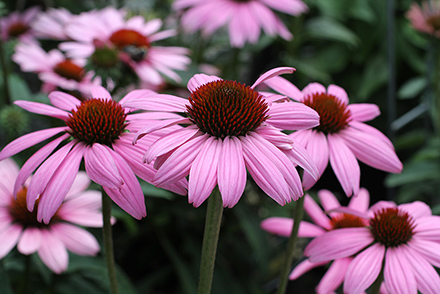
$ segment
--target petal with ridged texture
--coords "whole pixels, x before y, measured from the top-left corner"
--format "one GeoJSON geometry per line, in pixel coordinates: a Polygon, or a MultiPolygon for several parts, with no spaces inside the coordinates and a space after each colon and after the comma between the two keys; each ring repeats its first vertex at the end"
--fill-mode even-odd
{"type": "Polygon", "coordinates": [[[125,184],[119,172],[115,162],[111,154],[113,152],[109,147],[96,143],[90,146],[86,146],[84,156],[85,168],[87,173],[91,180],[102,186],[105,186],[114,189],[118,189],[125,184]]]}
{"type": "Polygon", "coordinates": [[[317,267],[322,266],[328,263],[327,261],[316,263],[311,262],[307,259],[305,259],[305,260],[298,264],[293,270],[289,276],[290,281],[291,280],[294,280],[310,270],[317,267]]]}
{"type": "Polygon", "coordinates": [[[34,113],[48,116],[60,119],[66,121],[69,117],[69,112],[67,112],[58,108],[48,105],[41,103],[29,101],[19,100],[13,103],[24,109],[30,112],[34,113]]]}
{"type": "Polygon", "coordinates": [[[380,111],[379,107],[375,104],[365,103],[361,103],[357,104],[351,104],[347,106],[347,110],[349,110],[351,115],[351,119],[355,121],[363,122],[372,120],[378,116],[380,115],[380,111]]]}
{"type": "Polygon", "coordinates": [[[302,103],[290,101],[290,102],[277,103],[273,103],[270,108],[268,112],[268,116],[267,123],[277,128],[284,130],[292,130],[309,129],[318,126],[320,122],[320,118],[318,113],[316,111],[302,103]]]}
{"type": "MultiPolygon", "coordinates": [[[[313,199],[310,195],[306,194],[304,202],[304,209],[313,221],[314,223],[327,230],[332,230],[333,228],[331,224],[330,219],[323,211],[320,207],[313,199]]],[[[320,190],[319,193],[323,193],[323,190],[320,190]]]]}
{"type": "Polygon", "coordinates": [[[417,290],[417,283],[414,274],[412,270],[412,266],[410,262],[406,257],[402,251],[402,247],[391,247],[386,250],[384,269],[384,282],[388,291],[391,293],[403,293],[414,294],[418,293],[417,290]]]}
{"type": "Polygon", "coordinates": [[[64,244],[68,250],[76,254],[81,255],[95,255],[100,251],[100,247],[97,241],[93,235],[87,231],[83,229],[73,225],[65,223],[58,223],[51,226],[50,229],[53,235],[60,239],[64,244]]]}
{"type": "Polygon", "coordinates": [[[348,266],[352,260],[351,256],[346,258],[336,259],[330,266],[319,283],[315,289],[317,293],[330,293],[337,290],[337,289],[343,282],[346,275],[348,266]]]}
{"type": "Polygon", "coordinates": [[[54,91],[50,93],[49,92],[48,98],[49,98],[52,105],[66,111],[76,110],[77,108],[81,103],[81,101],[75,97],[69,94],[62,92],[58,91],[54,91]]]}
{"type": "Polygon", "coordinates": [[[295,70],[295,68],[291,67],[279,67],[270,70],[266,72],[258,78],[256,82],[250,87],[252,88],[254,88],[258,85],[264,82],[269,79],[274,78],[272,77],[278,76],[282,74],[289,74],[294,72],[295,70]]]}
{"type": "Polygon", "coordinates": [[[194,92],[195,91],[201,86],[208,83],[219,80],[223,80],[221,78],[213,75],[199,74],[195,74],[188,82],[187,87],[190,92],[194,92]]]}
{"type": "MultiPolygon", "coordinates": [[[[324,133],[311,130],[309,133],[306,151],[308,152],[316,166],[318,172],[318,176],[321,177],[325,170],[328,165],[329,159],[329,151],[327,139],[324,133]]],[[[317,181],[307,172],[303,174],[303,185],[305,190],[310,190],[317,181]]]]}
{"type": "Polygon", "coordinates": [[[294,85],[283,77],[282,77],[277,76],[272,78],[265,81],[263,82],[272,89],[279,93],[287,96],[292,99],[296,101],[302,101],[303,99],[303,95],[301,91],[294,85]]]}

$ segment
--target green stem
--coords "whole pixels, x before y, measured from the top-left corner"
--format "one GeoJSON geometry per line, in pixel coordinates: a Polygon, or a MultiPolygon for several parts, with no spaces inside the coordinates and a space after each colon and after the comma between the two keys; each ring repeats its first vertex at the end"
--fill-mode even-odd
{"type": "Polygon", "coordinates": [[[286,255],[285,264],[282,270],[280,277],[280,284],[278,288],[278,294],[283,294],[286,292],[288,281],[289,274],[291,270],[291,266],[294,258],[294,254],[296,246],[298,236],[298,232],[300,223],[303,219],[304,209],[303,210],[305,195],[298,200],[297,199],[293,217],[294,220],[291,234],[289,238],[287,247],[286,251],[286,255]]]}
{"type": "Polygon", "coordinates": [[[208,199],[208,203],[206,215],[205,226],[202,249],[199,279],[198,290],[198,294],[209,294],[211,290],[215,260],[219,234],[223,211],[221,195],[217,187],[208,199]]]}
{"type": "Polygon", "coordinates": [[[26,294],[24,293],[29,293],[29,283],[30,275],[31,259],[31,255],[25,255],[25,270],[22,281],[20,294],[21,293],[26,294]]]}
{"type": "Polygon", "coordinates": [[[116,276],[116,272],[114,256],[112,235],[111,218],[111,213],[112,201],[101,186],[102,196],[102,203],[103,225],[103,231],[102,229],[103,234],[104,252],[107,266],[110,285],[111,294],[117,294],[119,293],[116,276]]]}

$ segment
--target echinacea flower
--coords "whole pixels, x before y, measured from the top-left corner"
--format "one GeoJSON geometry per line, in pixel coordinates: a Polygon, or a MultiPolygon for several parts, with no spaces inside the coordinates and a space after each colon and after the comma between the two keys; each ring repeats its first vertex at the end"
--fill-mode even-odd
{"type": "Polygon", "coordinates": [[[127,65],[134,71],[141,81],[157,86],[164,82],[163,75],[175,81],[181,81],[180,77],[174,70],[185,70],[190,63],[189,50],[183,47],[169,46],[157,46],[156,42],[170,37],[176,34],[175,30],[168,30],[160,31],[163,22],[159,19],[147,21],[141,16],[134,16],[127,20],[124,19],[124,14],[114,9],[108,8],[99,12],[95,11],[83,13],[78,16],[65,27],[65,32],[73,42],[65,42],[60,44],[60,48],[65,51],[68,57],[77,58],[87,58],[92,66],[111,69],[115,66],[116,62],[121,61],[127,65]]]}
{"type": "Polygon", "coordinates": [[[38,38],[43,39],[68,40],[64,29],[65,25],[75,17],[71,12],[64,8],[54,8],[50,7],[45,11],[38,14],[35,19],[32,23],[32,28],[38,38]]]}
{"type": "Polygon", "coordinates": [[[425,33],[430,34],[436,37],[440,37],[440,1],[436,0],[432,1],[422,1],[420,5],[416,3],[413,3],[410,8],[406,15],[406,16],[410,21],[413,28],[421,32],[425,33]]]}
{"type": "Polygon", "coordinates": [[[153,184],[161,186],[189,176],[188,199],[196,208],[206,200],[217,185],[221,194],[224,207],[233,207],[239,200],[244,191],[246,180],[246,169],[263,191],[281,205],[297,199],[303,195],[300,179],[295,167],[296,163],[313,176],[317,176],[316,168],[306,152],[278,129],[296,129],[309,128],[317,125],[319,119],[316,112],[303,104],[291,102],[281,103],[271,103],[275,99],[280,99],[279,95],[265,97],[253,89],[265,79],[281,74],[294,72],[293,68],[284,67],[271,70],[262,75],[252,86],[229,80],[224,80],[216,76],[197,74],[188,81],[188,88],[191,93],[189,99],[168,95],[140,95],[134,99],[127,99],[123,105],[156,113],[184,113],[186,117],[159,120],[156,126],[149,124],[138,132],[137,138],[158,129],[166,129],[176,124],[181,124],[185,127],[165,135],[150,146],[145,155],[146,162],[150,162],[156,158],[155,166],[158,170],[153,180],[153,184]]]}
{"type": "Polygon", "coordinates": [[[389,293],[435,293],[440,293],[440,278],[434,266],[440,268],[440,217],[432,215],[429,206],[419,201],[398,205],[392,202],[380,201],[371,207],[369,213],[369,227],[344,228],[328,232],[312,240],[305,249],[304,253],[311,262],[321,262],[355,256],[347,267],[343,288],[345,293],[361,293],[371,286],[383,270],[383,281],[386,288],[389,293]]]}
{"type": "MultiPolygon", "coordinates": [[[[135,218],[140,219],[146,215],[145,200],[140,184],[135,174],[149,183],[154,178],[155,170],[152,166],[142,164],[142,157],[151,142],[146,141],[136,146],[132,146],[133,135],[139,130],[136,121],[141,116],[143,125],[149,120],[142,114],[129,115],[129,110],[113,100],[109,92],[100,86],[91,87],[91,98],[86,100],[82,101],[66,93],[55,91],[49,94],[50,101],[53,106],[27,101],[14,101],[17,105],[31,112],[61,119],[66,125],[38,131],[22,136],[8,144],[0,153],[0,160],[10,157],[30,147],[54,136],[59,135],[32,155],[23,166],[17,178],[14,189],[15,196],[30,174],[38,167],[28,187],[27,200],[28,210],[33,211],[35,202],[39,199],[37,219],[48,223],[61,204],[72,184],[83,158],[87,174],[93,181],[102,186],[105,191],[115,203],[135,218]],[[58,146],[60,147],[56,152],[52,153],[58,146]],[[39,197],[44,193],[44,197],[39,197]]],[[[168,189],[185,195],[186,182],[181,181],[172,184],[168,189]]],[[[136,90],[128,94],[121,101],[136,95],[136,90]]]]}
{"type": "Polygon", "coordinates": [[[17,11],[12,12],[8,15],[0,18],[0,29],[1,37],[3,41],[7,41],[11,39],[17,39],[23,42],[32,43],[36,43],[35,34],[32,29],[31,22],[35,19],[36,15],[40,12],[40,8],[36,6],[27,9],[23,12],[17,11]]]}
{"type": "Polygon", "coordinates": [[[101,79],[97,77],[93,79],[94,73],[90,71],[87,72],[84,67],[87,62],[83,59],[67,59],[62,52],[56,49],[46,52],[38,44],[19,43],[15,48],[15,52],[12,56],[13,61],[20,65],[21,71],[38,73],[38,76],[43,83],[42,89],[46,91],[56,90],[58,86],[61,90],[78,91],[82,94],[90,93],[90,88],[92,85],[97,86],[101,84],[101,79]]]}
{"type": "MultiPolygon", "coordinates": [[[[364,227],[368,225],[368,221],[366,219],[350,214],[340,212],[332,211],[341,207],[336,197],[329,190],[319,190],[318,195],[319,199],[325,211],[329,211],[327,216],[309,194],[305,196],[304,209],[308,215],[315,224],[306,221],[302,221],[299,226],[298,237],[314,238],[323,234],[326,232],[343,228],[354,227],[364,227]]],[[[316,293],[333,293],[343,282],[348,266],[353,258],[350,256],[334,260],[329,267],[326,273],[316,287],[316,293]]],[[[261,223],[261,227],[267,231],[281,236],[290,237],[294,219],[282,217],[271,217],[266,219],[261,223]]],[[[354,211],[358,211],[363,214],[367,212],[369,205],[369,192],[365,189],[361,188],[358,195],[351,198],[348,207],[354,211]]],[[[326,261],[318,262],[312,262],[307,258],[295,267],[288,278],[291,280],[295,280],[306,272],[316,267],[326,265],[330,262],[326,261]]]]}
{"type": "Polygon", "coordinates": [[[255,43],[259,40],[260,30],[263,29],[266,34],[272,36],[278,35],[287,40],[291,39],[292,35],[279,18],[271,9],[274,9],[287,14],[295,16],[308,11],[308,7],[300,0],[212,0],[208,1],[202,0],[176,0],[173,4],[174,10],[184,10],[181,22],[183,28],[192,33],[201,30],[204,36],[210,36],[221,27],[227,25],[229,33],[230,43],[232,47],[243,47],[246,42],[255,43]]]}
{"type": "MultiPolygon", "coordinates": [[[[403,167],[401,162],[397,156],[390,140],[378,130],[364,123],[376,117],[381,113],[377,105],[364,103],[356,104],[349,104],[349,99],[345,90],[335,85],[329,85],[327,89],[319,83],[310,83],[301,91],[291,83],[282,77],[275,77],[265,81],[265,84],[279,93],[285,95],[294,100],[303,103],[317,111],[320,116],[320,125],[312,129],[300,130],[290,134],[291,138],[306,148],[314,160],[321,176],[325,170],[329,162],[344,191],[348,197],[359,192],[360,180],[360,168],[357,160],[377,169],[393,173],[400,173],[403,167]]],[[[316,182],[305,172],[304,177],[304,186],[306,190],[310,189],[316,182]]]]}
{"type": "Polygon", "coordinates": [[[95,227],[102,227],[101,198],[101,193],[97,191],[86,190],[91,181],[83,171],[74,175],[74,180],[64,200],[50,222],[46,224],[40,223],[37,219],[36,211],[30,212],[27,208],[26,202],[28,187],[28,182],[18,190],[15,199],[13,195],[14,184],[19,172],[17,164],[11,159],[0,160],[0,239],[0,259],[4,257],[16,246],[20,253],[27,255],[37,252],[42,261],[54,272],[59,274],[68,268],[68,250],[79,255],[96,255],[100,249],[99,244],[92,234],[78,226],[95,227]]]}

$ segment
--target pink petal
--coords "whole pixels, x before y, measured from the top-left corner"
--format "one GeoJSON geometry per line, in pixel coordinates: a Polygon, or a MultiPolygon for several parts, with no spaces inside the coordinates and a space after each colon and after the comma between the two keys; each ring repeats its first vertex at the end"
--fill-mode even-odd
{"type": "Polygon", "coordinates": [[[139,99],[148,97],[156,95],[158,95],[158,93],[148,89],[135,89],[137,90],[133,90],[126,94],[119,102],[119,104],[124,105],[125,108],[125,103],[132,100],[135,101],[139,99]]]}
{"type": "Polygon", "coordinates": [[[70,224],[64,223],[58,223],[51,226],[52,234],[61,240],[69,251],[79,255],[95,255],[100,251],[100,247],[97,241],[93,235],[85,230],[70,224]]]}
{"type": "Polygon", "coordinates": [[[256,129],[255,132],[257,133],[265,139],[270,142],[276,146],[280,149],[288,150],[292,149],[293,142],[291,138],[287,135],[279,131],[279,129],[269,125],[264,125],[266,126],[261,126],[256,129]]]}
{"type": "Polygon", "coordinates": [[[392,293],[417,293],[417,285],[410,261],[408,260],[403,252],[401,247],[388,247],[385,257],[384,274],[384,281],[388,291],[392,293]]]}
{"type": "Polygon", "coordinates": [[[402,204],[398,206],[399,210],[401,209],[401,210],[405,211],[413,217],[413,218],[418,219],[422,217],[432,216],[431,208],[426,204],[420,201],[413,201],[415,202],[402,204]]]}
{"type": "Polygon", "coordinates": [[[0,154],[0,160],[10,157],[24,150],[45,140],[57,134],[66,130],[66,127],[57,127],[55,128],[47,129],[30,133],[20,137],[16,139],[4,147],[0,154]]]}
{"type": "Polygon", "coordinates": [[[327,261],[322,262],[318,263],[313,263],[311,262],[307,259],[305,259],[305,260],[298,264],[293,270],[289,276],[290,281],[291,280],[294,280],[310,270],[317,267],[322,266],[328,263],[327,261]]]}
{"type": "Polygon", "coordinates": [[[357,121],[351,121],[350,123],[349,121],[349,126],[359,131],[364,133],[368,133],[373,136],[380,140],[389,146],[389,148],[394,149],[393,143],[391,142],[389,138],[385,136],[382,132],[375,128],[371,126],[361,122],[357,121]]]}
{"type": "Polygon", "coordinates": [[[270,79],[265,80],[264,83],[272,89],[279,93],[289,97],[296,101],[302,101],[303,97],[303,95],[301,91],[294,85],[283,77],[282,77],[277,76],[270,79]]]}
{"type": "MultiPolygon", "coordinates": [[[[289,218],[279,217],[272,217],[262,221],[260,225],[262,229],[263,229],[271,233],[286,237],[290,237],[293,226],[293,219],[289,218]]],[[[300,224],[298,234],[299,237],[315,237],[321,235],[326,232],[326,231],[319,227],[313,224],[309,223],[303,220],[300,224]]]]}
{"type": "Polygon", "coordinates": [[[58,91],[54,91],[50,93],[49,93],[48,97],[50,100],[51,104],[58,108],[59,108],[66,111],[70,111],[76,109],[81,103],[82,102],[75,97],[69,94],[62,92],[58,91]]]}
{"type": "Polygon", "coordinates": [[[351,256],[359,252],[374,241],[372,234],[368,228],[344,228],[330,231],[312,240],[305,249],[304,255],[309,257],[311,262],[315,262],[328,261],[340,258],[351,256]]]}
{"type": "Polygon", "coordinates": [[[440,243],[421,239],[416,237],[417,238],[412,238],[408,243],[408,245],[411,249],[416,251],[422,255],[427,261],[437,267],[440,267],[440,243]]]}
{"type": "Polygon", "coordinates": [[[84,155],[85,147],[82,143],[77,143],[72,149],[59,166],[51,178],[40,198],[37,215],[37,219],[41,222],[43,220],[47,225],[58,209],[69,191],[75,179],[79,169],[80,164],[84,155]]]}
{"type": "Polygon", "coordinates": [[[308,96],[312,96],[318,94],[325,94],[327,93],[327,89],[322,85],[318,83],[310,83],[302,90],[303,98],[303,99],[307,97],[308,96]]]}
{"type": "Polygon", "coordinates": [[[360,168],[355,156],[351,150],[346,145],[343,138],[337,135],[332,135],[328,134],[329,151],[330,163],[334,172],[347,196],[355,195],[358,193],[360,182],[360,168]]]}
{"type": "Polygon", "coordinates": [[[112,98],[110,94],[104,87],[100,86],[91,86],[90,88],[91,96],[96,99],[97,98],[108,100],[112,100],[112,98]]]}
{"type": "Polygon", "coordinates": [[[213,137],[208,137],[197,156],[192,163],[189,175],[188,200],[195,207],[199,207],[209,196],[217,184],[217,171],[219,162],[219,158],[222,151],[222,144],[221,139],[217,139],[213,137]]]}
{"type": "Polygon", "coordinates": [[[363,122],[372,120],[378,116],[380,115],[380,110],[378,106],[375,104],[359,103],[357,104],[351,104],[347,106],[347,108],[350,112],[351,116],[352,119],[356,121],[363,122]]]}
{"type": "Polygon", "coordinates": [[[418,219],[415,220],[415,227],[413,231],[416,233],[418,238],[424,238],[422,239],[433,241],[440,242],[440,216],[427,216],[429,217],[425,217],[418,219]]]}
{"type": "Polygon", "coordinates": [[[121,105],[125,108],[126,107],[137,109],[142,109],[150,111],[176,112],[182,112],[186,111],[186,106],[189,105],[189,100],[170,95],[161,94],[152,95],[147,97],[134,99],[125,102],[121,105]]]}
{"type": "MultiPolygon", "coordinates": [[[[340,207],[341,207],[341,205],[333,193],[325,189],[323,189],[318,191],[318,195],[320,202],[324,209],[327,213],[333,209],[340,207]]],[[[336,215],[333,213],[329,213],[330,217],[334,217],[336,215]]]]}
{"type": "Polygon", "coordinates": [[[365,212],[368,210],[369,204],[369,198],[370,200],[369,192],[364,188],[360,188],[359,193],[356,195],[352,196],[348,206],[349,208],[360,211],[361,212],[365,212]]]}
{"type": "Polygon", "coordinates": [[[291,149],[287,151],[284,151],[284,152],[294,164],[298,165],[316,181],[319,179],[319,173],[314,161],[309,154],[306,149],[299,144],[293,144],[291,149]]]}
{"type": "Polygon", "coordinates": [[[319,206],[308,193],[305,197],[304,204],[304,209],[309,216],[313,221],[315,223],[324,229],[329,231],[333,229],[329,218],[322,210],[319,206]]]}
{"type": "Polygon", "coordinates": [[[69,113],[65,111],[58,108],[41,103],[21,100],[18,100],[13,103],[24,109],[30,112],[31,112],[56,118],[66,121],[69,117],[69,113]]]}
{"type": "Polygon", "coordinates": [[[269,79],[274,78],[272,77],[278,76],[284,74],[289,74],[294,72],[295,70],[295,68],[291,67],[279,67],[270,70],[266,72],[258,78],[256,82],[251,86],[251,88],[255,88],[258,85],[264,82],[269,79]]]}
{"type": "MultiPolygon", "coordinates": [[[[329,160],[329,151],[327,139],[324,133],[315,131],[311,131],[308,137],[308,141],[306,150],[310,155],[316,165],[319,177],[321,177],[325,170],[328,164],[329,160]]],[[[312,188],[316,181],[309,173],[303,173],[303,183],[304,189],[308,190],[312,188]]]]}
{"type": "Polygon", "coordinates": [[[366,290],[377,278],[382,269],[382,265],[386,248],[382,244],[375,243],[370,247],[366,249],[360,253],[353,259],[346,272],[344,287],[344,293],[360,293],[366,290]]]}
{"type": "Polygon", "coordinates": [[[190,92],[194,92],[201,86],[208,83],[219,80],[223,80],[222,79],[218,77],[213,75],[199,74],[195,74],[188,82],[187,87],[190,92]]]}
{"type": "Polygon", "coordinates": [[[340,132],[340,135],[357,158],[361,161],[375,168],[386,171],[396,173],[400,173],[403,167],[393,148],[391,148],[381,140],[367,133],[361,132],[351,128],[346,128],[340,132]],[[368,145],[364,143],[368,141],[368,145]]]}
{"type": "Polygon", "coordinates": [[[332,95],[339,99],[343,104],[347,105],[349,101],[348,96],[345,90],[342,88],[336,85],[330,84],[332,85],[329,85],[327,90],[327,94],[332,95]]]}
{"type": "Polygon", "coordinates": [[[165,128],[179,124],[191,124],[192,122],[187,118],[180,117],[182,118],[171,119],[156,121],[149,122],[147,125],[139,130],[136,135],[133,139],[133,144],[136,144],[138,139],[142,138],[145,135],[158,130],[165,129],[165,128]]]}
{"type": "Polygon", "coordinates": [[[91,181],[86,172],[82,171],[79,171],[76,176],[72,185],[68,192],[66,197],[66,201],[76,199],[74,198],[80,197],[83,192],[85,192],[89,186],[91,182],[91,181]]]}
{"type": "Polygon", "coordinates": [[[57,238],[50,232],[46,230],[42,230],[42,241],[40,249],[38,251],[39,256],[44,263],[55,273],[59,274],[67,269],[68,265],[68,253],[66,248],[62,241],[57,238]]]}
{"type": "Polygon", "coordinates": [[[267,123],[277,128],[285,130],[292,130],[309,129],[318,126],[320,122],[319,115],[316,111],[302,103],[290,101],[290,102],[277,103],[273,103],[270,108],[268,113],[269,117],[267,120],[267,123]]]}
{"type": "Polygon", "coordinates": [[[9,205],[10,197],[13,193],[13,185],[19,173],[19,168],[13,159],[9,158],[5,158],[7,159],[0,161],[0,191],[4,192],[0,193],[3,197],[0,196],[1,201],[4,200],[2,198],[7,198],[5,206],[9,205]]]}
{"type": "Polygon", "coordinates": [[[243,154],[242,145],[239,139],[235,137],[226,137],[222,142],[223,147],[221,151],[217,170],[218,176],[217,178],[219,190],[222,196],[224,207],[234,207],[242,195],[245,189],[247,176],[243,154]]]}
{"type": "Polygon", "coordinates": [[[348,268],[352,260],[351,256],[346,258],[336,259],[331,265],[315,289],[317,293],[329,293],[337,290],[337,289],[343,282],[347,272],[347,268],[348,268]]]}
{"type": "Polygon", "coordinates": [[[14,224],[9,227],[1,232],[0,235],[0,240],[2,240],[0,243],[0,258],[2,258],[6,256],[12,249],[17,243],[20,237],[21,233],[23,229],[21,225],[15,224],[14,224]]]}
{"type": "Polygon", "coordinates": [[[39,248],[41,244],[42,235],[41,234],[40,229],[39,229],[35,227],[29,227],[25,229],[24,229],[19,241],[17,245],[17,248],[20,253],[27,255],[31,254],[37,251],[39,248]]]}
{"type": "Polygon", "coordinates": [[[84,155],[85,167],[87,173],[91,180],[102,186],[105,186],[114,189],[118,189],[125,184],[119,172],[115,162],[110,154],[113,152],[109,147],[96,143],[94,144],[86,147],[84,155]]]}

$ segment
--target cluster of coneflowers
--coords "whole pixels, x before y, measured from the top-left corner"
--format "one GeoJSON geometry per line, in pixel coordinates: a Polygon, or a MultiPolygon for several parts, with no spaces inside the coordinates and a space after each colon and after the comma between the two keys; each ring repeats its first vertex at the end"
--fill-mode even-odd
{"type": "MultiPolygon", "coordinates": [[[[440,293],[440,278],[433,266],[440,267],[440,222],[427,205],[420,202],[399,205],[382,201],[369,207],[369,193],[360,187],[359,161],[386,172],[400,173],[402,165],[390,140],[381,132],[365,123],[381,114],[375,104],[350,104],[346,91],[339,86],[311,83],[301,90],[281,76],[293,73],[293,67],[278,67],[265,72],[251,85],[206,74],[196,74],[188,82],[189,98],[159,92],[166,78],[181,81],[177,70],[185,70],[190,62],[188,49],[180,47],[158,47],[154,42],[176,35],[176,30],[160,30],[163,21],[157,19],[146,21],[141,15],[127,18],[124,10],[107,8],[74,15],[63,9],[53,9],[35,16],[37,8],[22,15],[16,14],[2,20],[2,33],[21,35],[21,41],[16,47],[13,60],[25,71],[38,73],[51,105],[19,99],[14,103],[27,111],[61,120],[63,125],[29,133],[10,142],[0,151],[0,240],[0,257],[5,256],[15,245],[22,254],[37,252],[46,265],[58,274],[68,267],[67,249],[78,254],[97,254],[99,244],[89,233],[69,223],[85,226],[102,226],[100,192],[86,191],[90,180],[102,186],[102,197],[107,197],[137,220],[146,216],[145,200],[138,178],[162,188],[187,196],[190,203],[197,208],[208,199],[207,226],[214,235],[205,235],[199,286],[200,293],[210,292],[214,260],[208,258],[214,256],[223,207],[233,208],[244,194],[248,174],[268,197],[282,205],[299,200],[314,223],[275,217],[264,220],[261,225],[265,230],[284,236],[314,238],[304,250],[306,258],[291,272],[290,279],[295,279],[311,268],[332,263],[315,290],[320,293],[334,292],[342,284],[345,293],[361,293],[374,284],[385,293],[440,293]],[[341,207],[332,192],[323,190],[318,193],[324,212],[305,191],[311,190],[329,163],[347,196],[352,197],[349,207],[341,207]],[[9,157],[47,140],[19,169],[9,157]],[[60,40],[59,48],[46,52],[39,44],[38,37],[60,40]],[[123,87],[133,88],[121,99],[112,95],[123,87]],[[131,82],[127,83],[123,72],[130,72],[131,82]]],[[[223,25],[228,24],[231,46],[240,47],[246,42],[258,42],[261,27],[269,35],[278,34],[287,40],[292,35],[268,7],[293,15],[306,11],[307,7],[299,0],[234,1],[230,0],[204,1],[177,0],[174,9],[183,11],[182,24],[190,33],[199,30],[207,36],[223,25]],[[247,17],[257,13],[260,18],[247,17]]],[[[105,214],[104,225],[111,215],[105,214]]]]}

